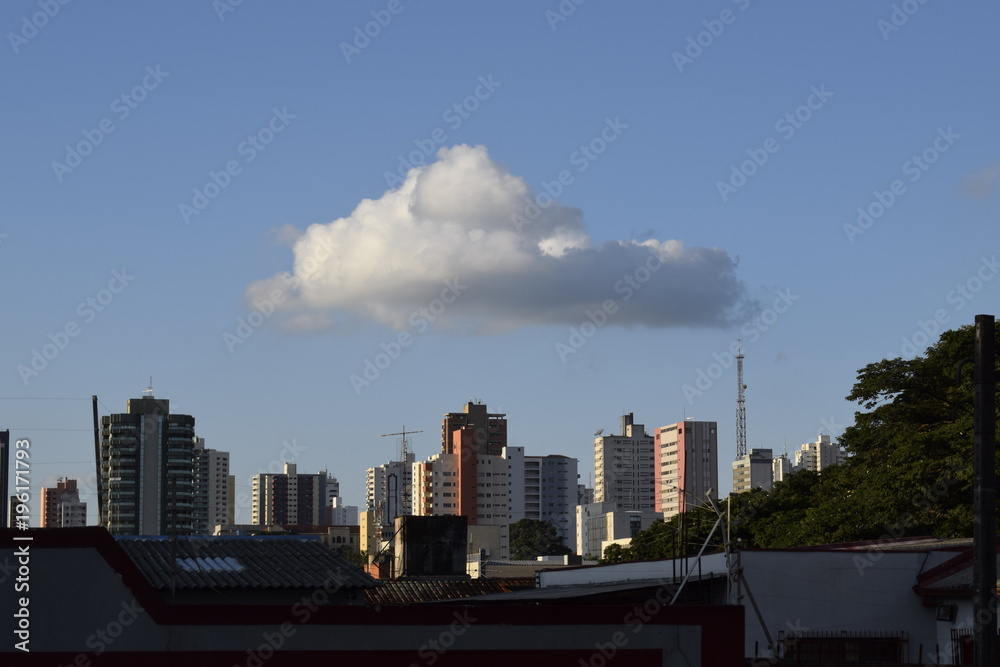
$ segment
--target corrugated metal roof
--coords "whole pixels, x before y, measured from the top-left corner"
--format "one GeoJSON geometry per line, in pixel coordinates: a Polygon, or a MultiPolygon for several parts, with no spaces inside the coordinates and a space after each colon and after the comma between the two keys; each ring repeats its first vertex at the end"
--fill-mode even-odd
{"type": "MultiPolygon", "coordinates": [[[[923,588],[934,589],[973,589],[973,570],[972,553],[968,552],[945,563],[922,575],[918,578],[919,586],[923,588]]],[[[996,567],[1000,573],[1000,553],[996,558],[996,567]]],[[[1000,580],[998,580],[996,588],[1000,589],[1000,580]]]]}
{"type": "Polygon", "coordinates": [[[379,585],[375,580],[318,540],[266,537],[257,539],[214,537],[167,539],[163,538],[122,537],[117,542],[156,589],[202,589],[233,588],[274,589],[331,587],[339,585],[355,588],[372,588],[379,585]]]}
{"type": "Polygon", "coordinates": [[[419,579],[386,581],[381,587],[366,590],[366,602],[370,605],[410,604],[424,602],[459,599],[483,595],[502,593],[533,588],[535,584],[533,578],[508,578],[506,579],[487,579],[447,580],[419,579]]]}

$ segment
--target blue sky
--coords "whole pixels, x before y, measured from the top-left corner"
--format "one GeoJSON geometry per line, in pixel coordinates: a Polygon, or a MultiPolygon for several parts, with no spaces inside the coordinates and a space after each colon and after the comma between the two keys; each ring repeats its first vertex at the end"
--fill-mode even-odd
{"type": "Polygon", "coordinates": [[[851,423],[855,407],[845,401],[859,368],[885,357],[910,356],[927,346],[925,331],[954,327],[996,310],[1000,157],[995,33],[1000,7],[990,2],[582,2],[297,2],[51,3],[17,1],[0,7],[5,157],[0,163],[0,257],[6,272],[0,424],[31,443],[34,491],[60,477],[93,475],[90,395],[99,395],[102,413],[119,412],[153,380],[155,394],[195,417],[208,446],[230,451],[248,521],[249,476],[292,453],[301,470],[328,469],[339,478],[346,503],[363,505],[364,469],[391,459],[399,441],[378,435],[415,428],[412,445],[421,458],[438,451],[440,417],[475,398],[508,415],[510,437],[530,453],[575,455],[589,484],[594,431],[613,431],[623,410],[651,428],[691,417],[719,422],[721,490],[732,488],[727,468],[735,453],[735,368],[726,352],[737,339],[744,341],[749,446],[790,449],[851,423]]]}

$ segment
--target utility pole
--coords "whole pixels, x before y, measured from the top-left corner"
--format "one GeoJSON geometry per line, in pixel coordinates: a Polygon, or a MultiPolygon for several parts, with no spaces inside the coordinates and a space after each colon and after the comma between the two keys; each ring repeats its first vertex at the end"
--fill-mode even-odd
{"type": "Polygon", "coordinates": [[[974,363],[974,507],[973,614],[974,664],[979,665],[994,665],[996,660],[997,624],[996,595],[997,572],[996,561],[996,517],[995,422],[996,414],[995,395],[996,381],[995,372],[996,346],[994,316],[981,314],[976,316],[974,363]]]}

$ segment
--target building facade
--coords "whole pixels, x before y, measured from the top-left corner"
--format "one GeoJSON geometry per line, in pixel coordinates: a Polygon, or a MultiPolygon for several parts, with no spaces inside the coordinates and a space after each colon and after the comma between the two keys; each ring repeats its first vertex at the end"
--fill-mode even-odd
{"type": "Polygon", "coordinates": [[[265,527],[274,525],[321,526],[327,525],[328,508],[331,502],[329,489],[338,483],[325,469],[315,474],[299,474],[295,463],[284,463],[284,473],[276,474],[259,474],[252,477],[252,523],[257,526],[265,527]]]}
{"type": "Polygon", "coordinates": [[[665,520],[692,507],[707,503],[708,493],[713,500],[718,498],[717,422],[686,420],[658,428],[655,432],[655,445],[658,453],[659,473],[658,477],[659,503],[656,509],[662,512],[665,520]]]}
{"type": "Polygon", "coordinates": [[[734,493],[742,493],[757,487],[767,492],[772,488],[774,479],[773,458],[773,453],[771,449],[751,449],[748,454],[737,458],[732,464],[732,488],[734,493]]]}
{"type": "Polygon", "coordinates": [[[501,413],[489,413],[486,405],[479,402],[468,402],[464,407],[463,412],[446,413],[442,423],[442,453],[455,454],[453,434],[456,430],[463,429],[470,431],[476,453],[502,457],[503,448],[507,446],[507,422],[506,415],[501,413]]]}
{"type": "Polygon", "coordinates": [[[189,415],[170,413],[168,400],[155,398],[149,393],[140,398],[127,400],[127,412],[101,417],[99,480],[100,494],[99,523],[114,535],[156,535],[191,534],[193,526],[193,460],[195,441],[195,418],[189,415]]]}
{"type": "Polygon", "coordinates": [[[201,535],[213,535],[217,526],[230,526],[229,453],[205,447],[205,438],[197,438],[193,455],[193,533],[201,535]]]}
{"type": "Polygon", "coordinates": [[[586,558],[599,559],[603,556],[604,549],[611,543],[629,541],[662,517],[659,512],[649,511],[621,511],[615,509],[615,504],[611,502],[600,502],[576,506],[576,531],[575,550],[577,554],[586,558]]]}
{"type": "Polygon", "coordinates": [[[654,438],[647,435],[643,425],[634,423],[633,412],[621,416],[619,435],[595,436],[594,447],[595,483],[593,500],[597,503],[613,503],[616,511],[656,511],[656,454],[654,438]]]}
{"type": "Polygon", "coordinates": [[[843,459],[843,450],[835,443],[831,442],[831,436],[821,434],[815,442],[802,444],[799,450],[794,451],[794,470],[811,470],[817,473],[828,467],[839,464],[843,459]]]}
{"type": "Polygon", "coordinates": [[[579,503],[578,474],[578,460],[561,455],[535,456],[525,456],[523,447],[504,447],[503,458],[509,463],[509,490],[510,524],[526,518],[548,522],[554,526],[567,547],[573,548],[576,536],[576,507],[579,503]]]}
{"type": "Polygon", "coordinates": [[[784,481],[792,472],[792,465],[786,453],[783,453],[772,460],[772,475],[773,483],[784,481]]]}
{"type": "Polygon", "coordinates": [[[470,550],[476,551],[487,550],[491,558],[509,559],[509,538],[510,506],[509,483],[510,471],[508,461],[502,457],[476,453],[477,446],[473,429],[462,428],[454,432],[453,453],[442,453],[431,456],[428,460],[415,463],[413,469],[413,498],[414,516],[434,516],[453,515],[466,517],[469,532],[470,550]]]}
{"type": "Polygon", "coordinates": [[[412,502],[413,492],[413,465],[416,457],[413,452],[407,452],[405,461],[392,461],[366,470],[366,509],[374,512],[377,519],[383,527],[391,527],[396,517],[413,514],[412,502]]]}
{"type": "Polygon", "coordinates": [[[87,517],[87,503],[80,501],[77,485],[77,480],[60,478],[56,487],[42,488],[41,499],[40,526],[44,528],[51,527],[59,528],[66,527],[81,527],[86,525],[87,517]]]}

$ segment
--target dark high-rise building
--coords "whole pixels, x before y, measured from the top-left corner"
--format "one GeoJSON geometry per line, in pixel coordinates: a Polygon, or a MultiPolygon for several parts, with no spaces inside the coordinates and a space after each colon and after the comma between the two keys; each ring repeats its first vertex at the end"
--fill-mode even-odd
{"type": "Polygon", "coordinates": [[[113,534],[154,535],[187,534],[192,531],[193,455],[195,443],[194,416],[170,413],[168,400],[154,398],[151,393],[140,398],[128,399],[126,412],[101,417],[100,459],[100,482],[103,494],[103,504],[99,509],[99,523],[113,534]]]}
{"type": "Polygon", "coordinates": [[[468,435],[462,438],[463,443],[470,439],[479,455],[502,456],[504,448],[507,444],[507,425],[506,414],[498,413],[488,413],[487,406],[481,403],[468,402],[464,407],[464,411],[459,413],[446,413],[442,423],[442,453],[449,454],[456,453],[453,433],[458,430],[468,431],[468,435]]]}
{"type": "Polygon", "coordinates": [[[8,527],[8,515],[4,504],[7,502],[9,490],[9,430],[0,430],[0,528],[8,527]]]}

